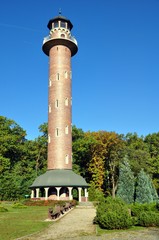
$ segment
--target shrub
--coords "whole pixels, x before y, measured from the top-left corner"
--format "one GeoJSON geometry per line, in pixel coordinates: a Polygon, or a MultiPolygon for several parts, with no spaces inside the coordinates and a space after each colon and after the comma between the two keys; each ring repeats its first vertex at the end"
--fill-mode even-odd
{"type": "Polygon", "coordinates": [[[97,213],[96,220],[101,228],[110,229],[125,229],[130,227],[131,225],[132,227],[132,219],[130,215],[129,210],[127,206],[122,200],[117,198],[115,199],[109,197],[104,200],[100,202],[97,209],[97,213]]]}
{"type": "Polygon", "coordinates": [[[20,208],[26,208],[28,207],[20,203],[14,203],[12,207],[15,208],[19,209],[20,208]]]}
{"type": "Polygon", "coordinates": [[[144,211],[146,212],[142,212],[139,214],[138,221],[138,225],[146,227],[159,226],[159,214],[151,211],[146,211],[148,212],[144,211]]]}
{"type": "Polygon", "coordinates": [[[137,217],[139,216],[141,212],[150,211],[155,211],[157,210],[156,205],[155,203],[146,204],[145,202],[145,204],[135,203],[136,204],[132,204],[131,207],[131,212],[132,216],[136,216],[137,217]]]}
{"type": "Polygon", "coordinates": [[[8,209],[4,208],[5,207],[0,206],[0,212],[8,212],[8,209]]]}
{"type": "Polygon", "coordinates": [[[94,184],[91,184],[91,185],[88,191],[89,191],[89,201],[100,201],[104,196],[103,192],[100,191],[100,190],[96,188],[94,184]]]}

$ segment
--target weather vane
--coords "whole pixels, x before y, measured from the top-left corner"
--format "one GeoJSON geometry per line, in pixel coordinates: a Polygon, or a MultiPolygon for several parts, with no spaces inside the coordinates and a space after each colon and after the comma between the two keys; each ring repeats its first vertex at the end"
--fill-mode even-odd
{"type": "Polygon", "coordinates": [[[59,8],[59,13],[60,17],[61,15],[62,11],[61,13],[61,8],[59,8]]]}

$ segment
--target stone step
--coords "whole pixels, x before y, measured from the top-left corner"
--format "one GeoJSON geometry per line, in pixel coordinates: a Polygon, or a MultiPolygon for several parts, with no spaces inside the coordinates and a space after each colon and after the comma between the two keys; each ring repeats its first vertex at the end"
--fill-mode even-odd
{"type": "Polygon", "coordinates": [[[80,208],[94,208],[94,207],[93,203],[88,201],[89,202],[79,202],[79,204],[75,207],[80,208]]]}

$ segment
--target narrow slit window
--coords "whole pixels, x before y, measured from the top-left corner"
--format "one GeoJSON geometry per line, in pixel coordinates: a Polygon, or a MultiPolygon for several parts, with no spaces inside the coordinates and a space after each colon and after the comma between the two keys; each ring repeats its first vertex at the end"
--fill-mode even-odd
{"type": "Polygon", "coordinates": [[[57,98],[55,102],[55,107],[58,108],[59,106],[59,102],[57,98]]]}
{"type": "Polygon", "coordinates": [[[65,157],[65,162],[67,165],[69,161],[69,157],[68,153],[65,157]]]}
{"type": "Polygon", "coordinates": [[[59,129],[57,127],[55,131],[55,136],[58,137],[59,135],[59,129]]]}
{"type": "Polygon", "coordinates": [[[56,80],[60,80],[60,74],[58,72],[56,75],[56,80]]]}
{"type": "Polygon", "coordinates": [[[65,134],[68,134],[68,124],[65,128],[65,134]]]}
{"type": "Polygon", "coordinates": [[[68,98],[65,98],[65,106],[68,106],[68,98]]]}
{"type": "Polygon", "coordinates": [[[51,141],[51,138],[49,133],[48,135],[48,143],[52,142],[51,141]]]}
{"type": "Polygon", "coordinates": [[[51,88],[52,82],[49,78],[49,85],[51,88]]]}
{"type": "Polygon", "coordinates": [[[51,104],[49,104],[49,113],[51,113],[51,104]]]}
{"type": "Polygon", "coordinates": [[[69,72],[65,71],[65,76],[66,80],[68,77],[68,73],[69,72]]]}
{"type": "Polygon", "coordinates": [[[72,79],[72,71],[70,71],[70,79],[72,79]]]}

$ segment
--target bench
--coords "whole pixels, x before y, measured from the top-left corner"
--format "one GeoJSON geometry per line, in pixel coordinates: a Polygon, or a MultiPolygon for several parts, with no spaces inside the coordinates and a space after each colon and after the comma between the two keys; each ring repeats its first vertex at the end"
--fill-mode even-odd
{"type": "Polygon", "coordinates": [[[76,205],[71,202],[66,202],[65,205],[55,205],[54,210],[53,208],[49,208],[48,211],[48,218],[51,219],[55,219],[59,217],[60,217],[61,214],[63,214],[73,207],[75,206],[73,205],[76,205]]]}
{"type": "Polygon", "coordinates": [[[71,209],[71,204],[67,202],[64,207],[64,210],[67,211],[70,209],[71,209]]]}
{"type": "Polygon", "coordinates": [[[56,205],[53,211],[53,208],[49,208],[48,213],[48,218],[50,219],[54,219],[58,218],[61,214],[62,212],[63,214],[63,209],[62,211],[61,206],[57,205],[56,205]]]}

